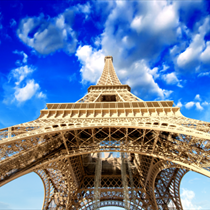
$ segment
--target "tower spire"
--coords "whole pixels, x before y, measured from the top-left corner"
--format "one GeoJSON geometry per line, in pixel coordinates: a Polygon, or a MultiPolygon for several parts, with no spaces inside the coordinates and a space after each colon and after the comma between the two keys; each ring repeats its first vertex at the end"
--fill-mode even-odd
{"type": "Polygon", "coordinates": [[[97,84],[98,85],[122,85],[116,74],[114,67],[112,61],[113,63],[113,57],[111,56],[106,56],[104,59],[105,64],[104,67],[103,72],[97,84]]]}
{"type": "Polygon", "coordinates": [[[96,85],[92,85],[88,88],[88,92],[84,97],[77,101],[77,103],[96,102],[115,102],[142,101],[142,100],[134,95],[130,92],[131,88],[127,85],[123,85],[118,78],[113,65],[113,57],[111,56],[106,56],[104,59],[105,63],[103,71],[101,76],[97,84],[96,85]]]}

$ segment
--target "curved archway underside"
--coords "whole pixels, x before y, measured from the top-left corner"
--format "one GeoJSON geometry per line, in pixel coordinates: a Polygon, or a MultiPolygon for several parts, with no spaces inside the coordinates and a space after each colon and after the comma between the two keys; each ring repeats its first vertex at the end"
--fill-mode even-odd
{"type": "MultiPolygon", "coordinates": [[[[135,202],[129,204],[131,209],[168,209],[170,205],[177,209],[182,209],[179,192],[179,186],[182,178],[189,169],[210,177],[209,164],[209,152],[208,135],[203,135],[203,138],[194,135],[195,132],[188,136],[190,129],[186,130],[178,131],[168,124],[162,122],[155,126],[154,122],[149,125],[145,120],[144,127],[129,123],[119,126],[113,126],[106,124],[100,125],[96,125],[89,127],[85,124],[75,125],[66,124],[62,123],[57,126],[53,122],[44,129],[37,128],[37,133],[32,129],[27,134],[23,133],[19,130],[0,144],[1,151],[0,186],[1,186],[16,178],[34,170],[42,178],[45,188],[45,195],[43,209],[48,209],[54,207],[62,209],[92,209],[93,201],[95,160],[94,153],[103,152],[125,152],[129,154],[129,159],[132,167],[132,171],[134,182],[134,188],[135,202]]],[[[123,207],[123,193],[120,170],[120,162],[115,158],[107,158],[103,160],[104,171],[102,171],[100,195],[101,206],[110,205],[117,205],[123,207]]],[[[130,183],[128,178],[128,188],[130,183]]],[[[30,130],[30,126],[26,129],[30,130]]]]}

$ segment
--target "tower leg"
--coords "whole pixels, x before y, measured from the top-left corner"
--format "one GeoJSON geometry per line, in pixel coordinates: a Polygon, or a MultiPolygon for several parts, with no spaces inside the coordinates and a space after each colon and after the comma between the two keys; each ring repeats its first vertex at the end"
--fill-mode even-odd
{"type": "Polygon", "coordinates": [[[133,175],[131,169],[131,164],[128,158],[127,152],[126,154],[127,162],[129,175],[130,185],[131,190],[130,188],[131,192],[131,202],[133,202],[133,210],[136,210],[136,198],[135,193],[137,192],[134,192],[134,188],[133,175]]]}
{"type": "Polygon", "coordinates": [[[95,171],[95,175],[94,190],[94,199],[93,204],[94,202],[93,209],[95,210],[99,208],[100,206],[100,194],[101,178],[102,162],[101,157],[101,153],[97,153],[97,157],[95,171]]]}
{"type": "Polygon", "coordinates": [[[128,184],[126,174],[126,169],[125,158],[125,154],[123,153],[121,153],[121,173],[122,179],[123,189],[124,199],[125,209],[129,210],[131,208],[129,208],[130,206],[128,200],[129,202],[128,186],[128,184]]]}

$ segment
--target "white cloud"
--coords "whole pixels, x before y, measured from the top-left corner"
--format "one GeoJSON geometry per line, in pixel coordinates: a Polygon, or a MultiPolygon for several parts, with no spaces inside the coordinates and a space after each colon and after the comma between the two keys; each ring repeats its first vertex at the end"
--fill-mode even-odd
{"type": "Polygon", "coordinates": [[[43,15],[41,15],[38,17],[28,17],[21,20],[17,33],[18,36],[24,43],[33,48],[40,54],[49,54],[57,50],[62,49],[68,53],[73,53],[75,50],[77,42],[76,35],[71,26],[71,19],[73,19],[73,11],[67,10],[61,14],[56,17],[49,20],[45,19],[43,15]],[[35,32],[32,31],[35,30],[35,32]]]}
{"type": "Polygon", "coordinates": [[[95,46],[98,47],[101,45],[101,38],[100,37],[96,37],[94,43],[95,46]]]}
{"type": "Polygon", "coordinates": [[[158,12],[158,14],[155,21],[154,20],[155,26],[158,30],[161,30],[170,29],[178,26],[178,18],[177,9],[175,5],[171,4],[169,5],[164,5],[158,12]],[[161,13],[160,11],[161,9],[161,13]]]}
{"type": "Polygon", "coordinates": [[[182,101],[180,99],[177,104],[178,107],[182,107],[184,105],[180,102],[182,101]]]}
{"type": "Polygon", "coordinates": [[[189,101],[186,105],[185,103],[185,107],[188,109],[191,109],[195,104],[192,100],[190,103],[189,101]]]}
{"type": "Polygon", "coordinates": [[[26,78],[28,74],[33,72],[34,70],[34,68],[27,65],[23,66],[21,66],[17,68],[12,70],[10,74],[10,80],[11,78],[12,77],[17,80],[15,83],[17,85],[18,85],[26,78]]]}
{"type": "Polygon", "coordinates": [[[151,71],[150,69],[150,74],[153,76],[154,80],[158,78],[159,76],[158,72],[158,68],[157,67],[153,68],[151,71]]]}
{"type": "Polygon", "coordinates": [[[82,77],[82,82],[84,82],[88,81],[92,83],[96,83],[96,82],[99,78],[103,70],[104,64],[104,59],[105,55],[103,54],[102,50],[96,51],[93,50],[91,46],[87,45],[86,45],[82,47],[80,45],[76,52],[76,56],[77,56],[82,65],[82,67],[80,70],[82,77]]]}
{"type": "Polygon", "coordinates": [[[39,88],[39,84],[35,83],[34,80],[29,80],[26,85],[26,86],[22,88],[16,87],[15,93],[15,97],[17,101],[22,102],[23,102],[32,98],[33,96],[39,88]]]}
{"type": "Polygon", "coordinates": [[[23,53],[23,55],[24,57],[22,62],[25,63],[27,63],[27,58],[28,58],[27,54],[23,53]]]}
{"type": "Polygon", "coordinates": [[[171,72],[173,73],[166,74],[162,76],[163,80],[165,80],[167,84],[172,84],[170,85],[177,84],[177,86],[182,87],[182,85],[181,85],[179,80],[176,75],[175,72],[171,72]]]}
{"type": "Polygon", "coordinates": [[[201,110],[199,111],[203,110],[203,108],[200,104],[200,102],[196,102],[195,105],[197,110],[201,110]]]}
{"type": "Polygon", "coordinates": [[[205,101],[204,103],[203,101],[201,105],[206,106],[210,104],[210,103],[209,103],[205,101]]]}
{"type": "MultiPolygon", "coordinates": [[[[164,99],[168,98],[173,91],[160,88],[158,84],[154,81],[159,75],[157,74],[158,70],[158,68],[156,68],[150,69],[145,61],[145,60],[142,59],[133,63],[131,66],[125,69],[124,68],[120,69],[114,68],[117,70],[117,74],[123,84],[127,84],[137,92],[140,97],[144,97],[145,98],[149,97],[154,96],[158,97],[160,99],[164,99]]],[[[114,64],[115,66],[115,61],[114,64]]]]}
{"type": "Polygon", "coordinates": [[[46,95],[42,92],[37,92],[40,88],[39,84],[35,82],[35,80],[31,78],[30,78],[32,74],[35,70],[35,67],[26,65],[28,56],[22,51],[21,52],[17,51],[15,51],[12,53],[23,55],[23,60],[21,63],[19,60],[19,65],[23,65],[11,70],[11,71],[8,76],[8,83],[4,83],[5,89],[4,87],[5,92],[4,94],[5,96],[3,100],[3,103],[7,104],[12,103],[16,101],[21,102],[31,99],[35,94],[37,98],[46,98],[46,95]]]}
{"type": "Polygon", "coordinates": [[[166,66],[164,63],[163,68],[160,72],[163,72],[167,70],[168,68],[169,70],[169,66],[166,66]]]}
{"type": "Polygon", "coordinates": [[[202,107],[203,104],[205,106],[209,104],[209,103],[205,101],[206,102],[201,103],[202,100],[199,94],[197,94],[194,99],[194,101],[191,101],[185,104],[185,108],[190,109],[194,106],[195,106],[197,110],[201,111],[205,108],[202,107]]]}
{"type": "Polygon", "coordinates": [[[195,105],[196,109],[200,111],[204,109],[203,108],[200,103],[201,102],[196,102],[190,101],[192,102],[189,102],[185,104],[185,108],[190,109],[195,105]]]}
{"type": "Polygon", "coordinates": [[[39,92],[37,96],[39,98],[46,98],[46,94],[42,93],[44,92],[39,92]]]}
{"type": "MultiPolygon", "coordinates": [[[[24,64],[27,63],[28,55],[22,51],[18,51],[16,50],[12,53],[18,54],[23,56],[22,64],[23,62],[24,64]]],[[[20,60],[19,62],[18,60],[18,64],[21,64],[20,60]]],[[[17,63],[17,62],[16,61],[16,63],[17,63]]]]}
{"type": "MultiPolygon", "coordinates": [[[[37,17],[27,17],[21,20],[19,26],[17,30],[17,35],[24,43],[32,48],[37,52],[41,54],[46,55],[54,52],[58,50],[63,50],[67,53],[74,53],[76,49],[77,43],[77,37],[75,32],[72,27],[75,14],[84,14],[86,19],[91,12],[91,6],[89,2],[85,4],[78,4],[72,7],[67,9],[56,17],[52,18],[46,17],[42,14],[37,17]]],[[[15,21],[10,21],[12,25],[15,21]]]]}
{"type": "Polygon", "coordinates": [[[77,10],[81,13],[83,13],[87,16],[84,17],[87,18],[91,11],[91,6],[89,2],[85,3],[87,4],[78,4],[75,6],[76,10],[77,10]]]}
{"type": "Polygon", "coordinates": [[[160,55],[161,51],[176,42],[177,38],[175,32],[179,24],[179,18],[177,13],[178,9],[175,3],[169,4],[165,1],[157,2],[152,1],[146,2],[138,1],[134,4],[130,2],[125,1],[124,4],[119,6],[118,4],[113,8],[109,15],[105,24],[105,28],[102,37],[101,45],[106,55],[110,54],[114,55],[116,67],[122,68],[127,67],[136,62],[142,59],[146,60],[154,60],[160,55]],[[159,22],[156,20],[160,20],[159,22]]]}
{"type": "Polygon", "coordinates": [[[198,61],[197,58],[198,58],[201,51],[202,51],[203,45],[203,36],[202,38],[200,34],[197,34],[193,39],[193,40],[189,47],[182,53],[178,56],[177,61],[178,66],[182,68],[194,68],[198,65],[198,61]]]}
{"type": "Polygon", "coordinates": [[[161,98],[164,99],[168,99],[169,97],[173,92],[172,90],[167,90],[163,89],[163,96],[165,96],[161,98]]]}
{"type": "Polygon", "coordinates": [[[142,29],[142,16],[137,16],[132,20],[131,24],[131,28],[134,29],[139,33],[142,29]]]}
{"type": "Polygon", "coordinates": [[[141,60],[134,63],[127,69],[120,69],[118,75],[123,82],[123,83],[127,84],[133,88],[138,89],[138,92],[140,96],[147,95],[145,94],[155,95],[162,99],[169,96],[171,92],[161,89],[158,85],[154,80],[153,75],[154,72],[149,68],[144,60],[141,60]]]}
{"type": "Polygon", "coordinates": [[[200,73],[199,72],[198,77],[209,76],[210,74],[210,72],[203,72],[205,73],[200,73]]]}
{"type": "MultiPolygon", "coordinates": [[[[96,43],[101,45],[101,49],[97,50],[90,47],[80,46],[77,50],[76,54],[82,65],[81,71],[82,73],[82,81],[89,81],[93,84],[99,78],[103,69],[103,66],[95,66],[96,70],[93,69],[93,65],[92,58],[96,55],[102,58],[106,55],[112,55],[114,58],[114,65],[118,75],[122,83],[130,85],[138,94],[141,97],[151,98],[152,95],[162,99],[169,97],[172,91],[162,89],[155,81],[159,76],[159,69],[156,67],[150,67],[148,61],[155,60],[162,50],[166,48],[170,45],[176,42],[176,33],[174,33],[179,25],[178,9],[174,3],[168,5],[167,1],[155,2],[144,2],[138,1],[134,4],[126,1],[119,4],[119,2],[113,3],[110,9],[103,33],[99,36],[101,41],[96,43]],[[161,21],[157,23],[157,19],[161,21]]],[[[105,6],[101,4],[96,7],[105,6]]]]}
{"type": "Polygon", "coordinates": [[[200,56],[200,60],[204,63],[205,63],[209,64],[210,62],[210,55],[209,57],[210,53],[210,42],[209,40],[206,44],[206,49],[202,52],[200,56]]]}
{"type": "MultiPolygon", "coordinates": [[[[169,5],[166,1],[162,1],[161,3],[153,2],[148,3],[150,4],[139,3],[137,7],[142,7],[145,11],[140,13],[138,12],[131,22],[130,26],[133,29],[138,33],[149,30],[148,29],[148,27],[151,27],[151,29],[154,33],[158,33],[166,30],[170,31],[172,29],[176,28],[178,25],[178,18],[177,9],[174,3],[169,5]]],[[[143,10],[138,10],[141,11],[143,10]]]]}
{"type": "Polygon", "coordinates": [[[198,29],[195,34],[192,35],[192,40],[190,44],[177,58],[177,66],[181,68],[192,72],[196,72],[196,69],[198,72],[199,68],[200,62],[206,63],[210,63],[209,54],[208,54],[210,51],[209,42],[207,42],[205,51],[203,51],[205,47],[205,42],[204,37],[210,30],[210,18],[208,17],[206,17],[204,21],[196,24],[201,26],[198,27],[198,29]]]}
{"type": "Polygon", "coordinates": [[[196,209],[198,210],[202,208],[199,206],[195,206],[197,205],[193,204],[193,200],[195,197],[195,193],[193,191],[182,188],[181,198],[182,204],[184,210],[187,209],[196,209]]]}
{"type": "Polygon", "coordinates": [[[200,95],[198,93],[195,97],[195,100],[201,101],[200,95]]]}

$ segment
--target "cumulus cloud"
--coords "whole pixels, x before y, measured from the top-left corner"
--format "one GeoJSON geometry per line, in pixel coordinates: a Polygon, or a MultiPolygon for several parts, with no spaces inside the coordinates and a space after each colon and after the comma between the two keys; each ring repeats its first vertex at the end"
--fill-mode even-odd
{"type": "Polygon", "coordinates": [[[169,70],[169,66],[163,65],[162,71],[161,69],[160,72],[163,72],[167,70],[168,68],[169,70]]]}
{"type": "Polygon", "coordinates": [[[158,32],[166,30],[171,29],[178,26],[178,18],[177,9],[174,4],[168,5],[166,1],[164,1],[160,3],[154,2],[149,3],[151,4],[141,4],[146,10],[146,12],[142,14],[143,13],[138,13],[134,18],[131,23],[131,28],[135,30],[139,33],[144,30],[147,29],[148,31],[148,23],[152,24],[152,28],[153,32],[158,32]],[[151,8],[151,13],[148,12],[148,6],[152,7],[151,8]]]}
{"type": "Polygon", "coordinates": [[[210,72],[202,72],[204,73],[200,73],[199,72],[198,77],[209,76],[210,76],[210,72]]]}
{"type": "Polygon", "coordinates": [[[181,99],[180,99],[177,104],[177,106],[181,108],[183,105],[181,102],[181,99]]]}
{"type": "Polygon", "coordinates": [[[13,52],[13,53],[24,56],[22,61],[18,60],[16,61],[16,65],[22,65],[17,68],[13,69],[9,74],[9,81],[12,80],[16,80],[15,83],[15,85],[19,86],[21,82],[31,73],[36,69],[32,66],[28,66],[27,63],[27,61],[28,55],[22,51],[17,51],[17,50],[13,52]]]}
{"type": "Polygon", "coordinates": [[[142,16],[137,16],[132,20],[131,24],[131,28],[136,30],[138,33],[142,30],[142,26],[141,28],[142,24],[142,16]]]}
{"type": "Polygon", "coordinates": [[[135,62],[127,69],[119,69],[118,71],[118,75],[122,81],[123,83],[127,84],[136,90],[137,90],[139,96],[146,96],[146,94],[151,95],[155,95],[161,99],[168,98],[172,92],[171,90],[167,90],[161,89],[154,79],[156,76],[157,69],[152,69],[152,70],[149,68],[144,60],[140,60],[135,62]]]}
{"type": "Polygon", "coordinates": [[[210,104],[210,103],[205,101],[204,103],[203,101],[201,105],[206,106],[210,104]]]}
{"type": "Polygon", "coordinates": [[[168,90],[162,89],[163,95],[162,97],[161,95],[161,99],[166,99],[164,100],[168,99],[173,92],[172,90],[168,90]]]}
{"type": "Polygon", "coordinates": [[[42,93],[44,92],[39,92],[37,95],[38,98],[46,98],[46,94],[42,93]]]}
{"type": "MultiPolygon", "coordinates": [[[[13,53],[18,54],[23,56],[22,64],[23,63],[25,63],[23,64],[27,63],[28,55],[22,51],[15,50],[13,53]]],[[[21,64],[21,63],[22,62],[18,61],[19,64],[21,64]]],[[[16,63],[17,63],[17,62],[16,61],[16,63]]]]}
{"type": "MultiPolygon", "coordinates": [[[[45,55],[52,53],[58,50],[62,50],[67,53],[75,53],[77,45],[77,37],[76,33],[72,27],[76,13],[77,14],[81,15],[81,14],[85,15],[86,20],[91,12],[91,6],[89,2],[85,4],[77,4],[71,8],[67,8],[64,12],[59,14],[58,16],[53,18],[49,17],[45,17],[42,13],[39,17],[27,17],[22,19],[17,30],[17,34],[20,39],[27,45],[33,49],[40,54],[45,55]]],[[[11,20],[11,24],[14,24],[14,21],[11,20]]]]}
{"type": "Polygon", "coordinates": [[[104,63],[104,59],[105,55],[103,54],[102,50],[96,51],[90,46],[88,45],[84,45],[86,46],[79,46],[79,47],[76,52],[76,56],[77,56],[82,65],[82,67],[80,70],[82,77],[82,81],[83,83],[87,82],[96,83],[100,76],[103,70],[104,63]]]}
{"type": "MultiPolygon", "coordinates": [[[[82,82],[86,81],[95,82],[100,75],[103,68],[101,65],[100,70],[97,66],[95,72],[92,68],[91,59],[87,59],[87,54],[90,55],[89,58],[99,54],[100,56],[111,55],[114,57],[114,64],[117,74],[123,83],[127,83],[142,97],[150,98],[154,96],[163,99],[170,96],[172,91],[161,88],[156,81],[160,76],[159,68],[151,65],[152,62],[156,60],[163,50],[177,41],[177,29],[179,25],[178,9],[175,3],[168,4],[168,1],[154,2],[125,2],[111,2],[110,10],[105,23],[105,27],[103,33],[95,39],[97,48],[95,49],[88,47],[80,56],[79,52],[85,49],[82,45],[78,48],[76,54],[82,65],[81,71],[82,73],[82,82]],[[100,50],[97,50],[100,44],[101,46],[100,50]],[[80,59],[84,56],[85,54],[85,59],[80,59]]],[[[181,86],[177,77],[177,85],[181,86]]],[[[105,6],[101,4],[96,7],[105,6]]],[[[164,71],[168,68],[166,65],[164,71]]]]}
{"type": "Polygon", "coordinates": [[[84,13],[85,14],[85,18],[87,19],[89,14],[91,13],[91,6],[89,2],[85,3],[87,4],[78,4],[75,6],[75,10],[76,10],[81,13],[84,13]]]}
{"type": "Polygon", "coordinates": [[[201,101],[201,98],[199,94],[198,93],[195,97],[195,100],[201,101]]]}
{"type": "Polygon", "coordinates": [[[202,49],[203,40],[200,34],[197,34],[194,38],[192,42],[188,48],[182,53],[178,56],[177,61],[178,66],[184,68],[193,68],[193,69],[198,65],[198,61],[197,59],[202,49]]]}
{"type": "MultiPolygon", "coordinates": [[[[104,26],[103,33],[92,39],[95,40],[95,48],[85,45],[81,45],[77,50],[76,54],[81,64],[81,70],[82,82],[88,81],[94,84],[100,76],[103,66],[93,68],[94,63],[92,60],[96,55],[102,58],[104,55],[112,55],[114,58],[114,63],[115,69],[122,83],[128,83],[137,94],[142,97],[152,97],[156,96],[160,99],[164,99],[171,96],[172,90],[165,90],[157,83],[161,78],[168,84],[182,87],[180,75],[176,71],[168,73],[168,69],[172,70],[173,66],[167,60],[164,64],[162,69],[156,65],[163,53],[168,53],[175,60],[169,60],[175,62],[175,66],[181,69],[187,69],[193,72],[199,72],[200,55],[203,51],[202,60],[207,59],[209,43],[205,43],[204,37],[209,29],[209,18],[203,19],[195,25],[193,30],[188,29],[187,24],[188,17],[185,23],[181,22],[180,15],[180,10],[184,3],[175,1],[170,2],[166,1],[130,2],[118,2],[112,1],[111,3],[107,3],[109,10],[104,26]],[[187,41],[178,42],[184,38],[182,37],[187,37],[187,41]]],[[[202,110],[197,103],[193,102],[185,104],[186,108],[190,108],[195,105],[196,109],[202,110]]],[[[104,4],[98,4],[97,7],[104,6],[104,4]]],[[[197,8],[195,5],[193,9],[197,8]]],[[[186,14],[190,17],[190,14],[186,14]]]]}
{"type": "Polygon", "coordinates": [[[195,105],[197,110],[201,110],[199,111],[203,110],[203,108],[200,103],[201,102],[196,102],[195,105]]]}
{"type": "Polygon", "coordinates": [[[16,78],[16,80],[15,84],[18,85],[26,78],[28,74],[33,72],[34,70],[34,68],[32,67],[30,67],[27,65],[24,66],[21,66],[17,68],[12,70],[9,77],[10,77],[10,80],[12,76],[15,80],[16,78]]]}
{"type": "Polygon", "coordinates": [[[158,72],[160,70],[156,67],[150,70],[150,74],[153,76],[154,80],[156,79],[160,76],[158,72]]]}
{"type": "Polygon", "coordinates": [[[36,51],[41,54],[49,54],[57,50],[62,49],[68,53],[73,53],[75,50],[77,42],[76,34],[75,33],[71,26],[71,24],[73,17],[73,11],[67,10],[61,14],[54,18],[46,19],[42,14],[38,17],[29,17],[22,19],[19,25],[17,32],[18,37],[26,44],[31,47],[36,51]]]}
{"type": "Polygon", "coordinates": [[[132,63],[142,59],[155,60],[166,47],[176,42],[176,32],[179,22],[179,18],[177,12],[177,8],[175,4],[168,4],[167,1],[156,2],[152,1],[148,2],[143,2],[139,1],[134,3],[132,2],[125,2],[122,4],[116,4],[106,21],[101,43],[105,54],[111,54],[115,55],[115,59],[116,63],[120,65],[119,67],[128,66],[132,63]]]}
{"type": "Polygon", "coordinates": [[[177,57],[177,66],[181,68],[189,71],[194,72],[198,71],[199,69],[200,62],[206,64],[206,63],[210,63],[210,60],[208,54],[210,49],[209,44],[209,42],[205,43],[204,37],[210,30],[210,18],[208,17],[206,17],[204,21],[199,23],[200,25],[198,28],[198,29],[195,34],[192,34],[192,38],[191,42],[187,48],[177,57]]]}
{"type": "Polygon", "coordinates": [[[37,84],[33,78],[31,78],[31,77],[36,68],[27,64],[27,61],[28,55],[26,54],[22,51],[14,51],[15,54],[18,54],[23,56],[23,60],[21,61],[16,62],[16,64],[21,65],[21,66],[11,70],[11,71],[8,75],[8,83],[5,83],[3,86],[5,90],[5,96],[3,102],[7,104],[17,101],[21,103],[31,99],[35,94],[37,98],[46,98],[46,95],[41,91],[39,90],[41,89],[38,83],[37,84]]]}
{"type": "MultiPolygon", "coordinates": [[[[196,109],[200,111],[204,110],[203,109],[203,108],[200,103],[201,102],[197,102],[191,101],[185,104],[185,108],[190,109],[195,105],[196,109]]],[[[199,98],[201,97],[198,97],[196,94],[197,98],[199,98]]],[[[196,96],[195,99],[197,100],[199,99],[196,99],[196,96]]]]}
{"type": "Polygon", "coordinates": [[[205,50],[201,53],[200,58],[201,61],[206,64],[210,64],[210,55],[209,57],[210,53],[210,42],[208,42],[210,41],[206,42],[206,46],[205,50]]]}
{"type": "Polygon", "coordinates": [[[196,104],[192,101],[187,103],[186,102],[185,107],[188,109],[190,109],[196,104]]]}
{"type": "Polygon", "coordinates": [[[17,101],[22,102],[23,102],[32,98],[32,97],[36,92],[39,88],[39,84],[34,82],[34,80],[29,80],[25,86],[21,88],[20,87],[16,87],[15,94],[14,94],[17,101]]]}
{"type": "Polygon", "coordinates": [[[177,84],[177,86],[182,87],[183,87],[180,83],[180,81],[177,77],[175,73],[176,72],[171,72],[173,73],[169,73],[162,76],[163,80],[165,80],[167,84],[171,84],[172,85],[177,84]]]}
{"type": "Polygon", "coordinates": [[[21,66],[21,65],[25,65],[27,63],[28,55],[22,51],[15,50],[13,53],[16,54],[24,56],[23,57],[22,62],[21,60],[17,60],[16,63],[16,65],[21,66]]]}
{"type": "Polygon", "coordinates": [[[195,197],[195,193],[193,191],[182,188],[181,199],[183,208],[186,209],[196,209],[198,210],[202,208],[199,206],[195,206],[197,205],[193,204],[193,200],[195,197]]]}

